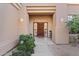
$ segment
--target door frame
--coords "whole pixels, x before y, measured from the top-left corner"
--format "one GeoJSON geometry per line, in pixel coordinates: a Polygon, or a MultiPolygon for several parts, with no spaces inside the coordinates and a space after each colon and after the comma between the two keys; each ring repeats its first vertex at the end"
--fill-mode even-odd
{"type": "MultiPolygon", "coordinates": [[[[33,22],[33,37],[34,35],[34,29],[35,31],[34,27],[34,23],[47,23],[47,38],[48,36],[48,22],[33,22]]],[[[37,29],[36,28],[36,30],[37,30],[37,29]]]]}

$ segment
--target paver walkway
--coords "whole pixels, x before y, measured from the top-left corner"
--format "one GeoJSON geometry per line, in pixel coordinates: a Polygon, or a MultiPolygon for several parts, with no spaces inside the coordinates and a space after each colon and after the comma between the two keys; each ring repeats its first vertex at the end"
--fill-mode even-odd
{"type": "Polygon", "coordinates": [[[35,54],[34,52],[33,56],[52,56],[52,54],[48,47],[49,45],[53,45],[53,42],[48,38],[42,38],[36,37],[35,40],[36,47],[35,48],[35,54]]]}
{"type": "Polygon", "coordinates": [[[79,43],[76,47],[72,47],[71,45],[57,45],[53,43],[51,39],[47,38],[40,38],[36,37],[35,40],[36,47],[35,48],[35,53],[31,56],[79,56],[79,43]]]}
{"type": "MultiPolygon", "coordinates": [[[[45,38],[47,37],[41,38],[35,37],[35,41],[36,47],[35,46],[34,51],[35,53],[31,55],[33,56],[79,56],[79,43],[76,47],[72,47],[71,45],[58,45],[54,44],[50,38],[45,38]]],[[[4,56],[8,56],[12,54],[12,51],[11,51],[4,56]]]]}

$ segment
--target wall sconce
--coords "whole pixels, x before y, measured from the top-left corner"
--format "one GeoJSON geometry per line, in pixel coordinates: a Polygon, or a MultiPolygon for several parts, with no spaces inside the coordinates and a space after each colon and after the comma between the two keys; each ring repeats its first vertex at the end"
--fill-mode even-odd
{"type": "Polygon", "coordinates": [[[64,20],[65,19],[61,18],[61,22],[64,22],[64,20]]]}
{"type": "Polygon", "coordinates": [[[25,20],[22,18],[21,17],[20,22],[23,22],[25,20]]]}
{"type": "Polygon", "coordinates": [[[69,21],[65,19],[66,18],[61,18],[61,22],[67,23],[69,21]]]}
{"type": "Polygon", "coordinates": [[[64,23],[67,27],[68,20],[64,18],[61,18],[61,22],[64,23]]]}

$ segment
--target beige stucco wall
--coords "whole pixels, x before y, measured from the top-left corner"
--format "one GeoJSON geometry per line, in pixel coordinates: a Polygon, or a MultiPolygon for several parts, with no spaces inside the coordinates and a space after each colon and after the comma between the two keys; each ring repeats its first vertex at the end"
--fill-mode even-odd
{"type": "Polygon", "coordinates": [[[25,6],[56,6],[56,3],[24,3],[25,6]]]}
{"type": "Polygon", "coordinates": [[[19,11],[19,16],[18,25],[18,29],[19,33],[18,31],[19,36],[21,34],[29,34],[29,15],[28,14],[25,6],[23,6],[19,11]],[[23,19],[23,22],[19,21],[22,19],[23,19]]]}
{"type": "Polygon", "coordinates": [[[51,15],[47,16],[49,15],[39,15],[35,16],[36,15],[28,17],[30,18],[30,33],[34,34],[33,33],[33,22],[48,22],[48,37],[49,35],[49,31],[52,30],[52,26],[53,20],[51,15]]]}
{"type": "Polygon", "coordinates": [[[25,6],[21,6],[23,7],[19,9],[15,8],[12,4],[0,4],[0,55],[2,55],[6,53],[8,51],[14,47],[15,47],[18,42],[18,36],[21,34],[29,34],[29,17],[27,12],[26,14],[27,11],[25,6]],[[23,19],[23,22],[20,21],[20,19],[23,19]]]}
{"type": "Polygon", "coordinates": [[[26,8],[28,7],[24,6],[21,6],[23,7],[19,10],[18,10],[10,4],[0,4],[0,55],[3,55],[4,54],[16,45],[18,41],[18,35],[22,34],[26,34],[33,33],[33,22],[42,22],[40,21],[44,22],[48,22],[49,27],[48,30],[52,30],[53,32],[53,37],[52,35],[53,39],[52,40],[57,44],[68,44],[69,42],[69,38],[68,31],[67,27],[66,27],[64,22],[60,20],[62,19],[66,20],[69,13],[70,14],[79,14],[79,5],[74,5],[70,4],[72,5],[66,4],[45,4],[41,3],[43,4],[27,4],[27,6],[37,6],[35,5],[40,6],[40,5],[43,6],[56,6],[56,13],[55,13],[51,16],[43,16],[45,15],[41,16],[43,15],[37,16],[30,16],[30,18],[26,8]],[[21,24],[20,19],[23,19],[24,20],[21,24]]]}
{"type": "MultiPolygon", "coordinates": [[[[56,12],[54,12],[53,19],[53,28],[52,26],[53,30],[52,28],[53,34],[52,38],[53,37],[52,41],[53,40],[54,40],[56,44],[68,44],[69,42],[68,27],[67,29],[65,22],[64,24],[64,20],[68,20],[67,19],[67,17],[68,15],[79,14],[79,4],[71,4],[63,3],[49,4],[36,4],[32,3],[34,4],[26,4],[26,6],[32,6],[30,7],[35,6],[41,6],[39,5],[44,6],[56,6],[56,12]],[[62,18],[63,20],[61,20],[62,18]]],[[[43,14],[43,13],[42,12],[42,14],[43,14]]]]}
{"type": "Polygon", "coordinates": [[[64,20],[67,20],[68,13],[67,10],[68,12],[67,5],[68,4],[56,4],[56,22],[55,35],[55,40],[56,44],[68,44],[69,43],[69,39],[68,30],[64,22],[64,20]]]}
{"type": "Polygon", "coordinates": [[[70,4],[66,5],[68,6],[68,14],[70,15],[79,14],[79,4],[70,4]]]}
{"type": "MultiPolygon", "coordinates": [[[[68,32],[69,34],[68,28],[67,28],[65,23],[64,22],[66,19],[67,21],[67,16],[70,15],[79,14],[79,4],[63,4],[59,3],[61,4],[56,4],[56,22],[55,35],[55,43],[58,44],[68,44],[69,42],[69,35],[68,32]],[[61,20],[62,19],[64,20],[61,20]]],[[[55,27],[55,26],[54,25],[54,27],[55,27]]]]}
{"type": "Polygon", "coordinates": [[[16,45],[18,41],[17,36],[17,32],[18,34],[17,29],[18,29],[17,26],[18,15],[18,11],[10,4],[0,4],[0,55],[2,55],[8,51],[16,45]]]}
{"type": "Polygon", "coordinates": [[[55,35],[56,23],[56,13],[54,13],[52,19],[53,19],[52,28],[52,40],[55,44],[55,35]]]}

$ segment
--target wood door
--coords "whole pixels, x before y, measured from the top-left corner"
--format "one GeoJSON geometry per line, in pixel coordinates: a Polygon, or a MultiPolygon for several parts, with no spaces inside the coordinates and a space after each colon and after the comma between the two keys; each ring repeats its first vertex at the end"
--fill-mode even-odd
{"type": "Polygon", "coordinates": [[[37,36],[44,37],[44,23],[37,23],[37,36]]]}

